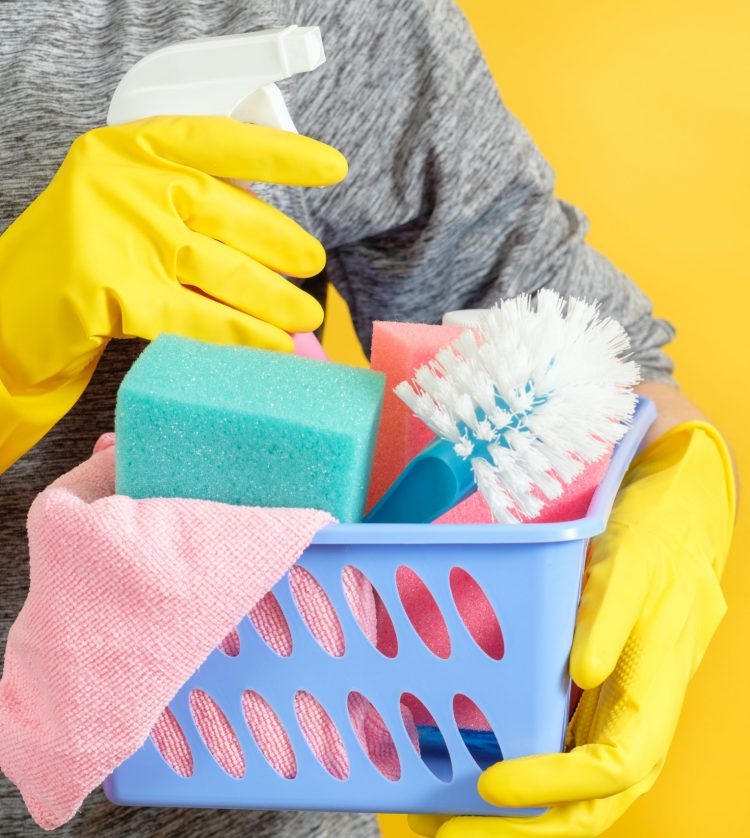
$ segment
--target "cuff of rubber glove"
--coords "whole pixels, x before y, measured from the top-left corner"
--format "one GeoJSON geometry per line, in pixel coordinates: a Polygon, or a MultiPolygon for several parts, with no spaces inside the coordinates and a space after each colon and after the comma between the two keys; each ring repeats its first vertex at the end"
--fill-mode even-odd
{"type": "Polygon", "coordinates": [[[48,429],[47,422],[30,420],[24,416],[18,397],[12,396],[0,380],[0,475],[8,469],[42,438],[48,429]]]}
{"type": "Polygon", "coordinates": [[[67,380],[59,385],[43,391],[38,389],[21,395],[12,394],[0,380],[0,476],[44,437],[47,433],[76,403],[84,391],[96,366],[95,362],[84,374],[67,380]]]}
{"type": "Polygon", "coordinates": [[[737,511],[737,490],[735,480],[735,473],[730,453],[725,440],[716,427],[704,420],[689,420],[671,428],[647,446],[635,457],[630,466],[632,470],[645,461],[647,462],[653,457],[659,459],[658,449],[668,443],[669,440],[682,435],[688,435],[692,438],[695,433],[701,433],[713,443],[713,449],[718,456],[723,476],[723,484],[725,489],[728,514],[726,538],[726,543],[720,552],[721,558],[711,563],[718,578],[721,578],[731,539],[732,530],[737,511]]]}
{"type": "Polygon", "coordinates": [[[630,464],[630,468],[637,466],[640,462],[648,458],[652,452],[666,440],[684,433],[696,430],[702,431],[715,443],[724,471],[728,502],[734,516],[736,516],[737,508],[737,489],[735,477],[735,472],[728,446],[724,438],[715,426],[704,420],[689,420],[671,428],[640,451],[630,464]]]}

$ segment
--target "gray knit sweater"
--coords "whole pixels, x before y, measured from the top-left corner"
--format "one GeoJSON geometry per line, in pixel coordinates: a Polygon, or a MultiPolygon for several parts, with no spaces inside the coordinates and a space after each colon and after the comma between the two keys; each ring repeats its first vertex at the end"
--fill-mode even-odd
{"type": "MultiPolygon", "coordinates": [[[[321,26],[328,60],[324,66],[283,86],[298,130],[338,147],[350,161],[350,173],[344,184],[324,190],[262,186],[257,190],[320,238],[329,252],[328,276],[348,302],[362,346],[368,351],[373,319],[437,322],[447,310],[483,306],[518,293],[551,286],[564,294],[595,298],[628,329],[637,359],[647,379],[671,381],[672,364],[660,348],[674,336],[670,324],[652,317],[649,301],[628,278],[584,242],[587,223],[581,212],[553,197],[553,174],[518,122],[504,107],[465,20],[450,0],[53,0],[5,0],[0,3],[0,230],[4,230],[47,185],[76,135],[104,123],[109,100],[120,77],[137,59],[163,45],[197,36],[235,33],[296,23],[321,26]]],[[[115,394],[121,378],[142,347],[139,341],[112,342],[82,400],[38,445],[0,478],[0,651],[27,592],[28,580],[25,517],[33,496],[55,478],[87,457],[98,434],[112,429],[115,394]]],[[[117,808],[96,791],[59,835],[206,838],[213,836],[368,836],[376,834],[374,818],[362,816],[117,808]]],[[[0,835],[39,835],[14,787],[0,776],[0,835]]]]}

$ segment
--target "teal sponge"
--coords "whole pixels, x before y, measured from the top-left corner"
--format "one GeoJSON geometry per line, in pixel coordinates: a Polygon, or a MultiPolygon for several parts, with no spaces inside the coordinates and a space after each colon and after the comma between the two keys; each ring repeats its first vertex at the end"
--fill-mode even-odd
{"type": "Polygon", "coordinates": [[[165,334],[150,344],[127,373],[119,389],[116,411],[116,484],[118,493],[135,497],[186,497],[257,506],[308,507],[326,510],[343,522],[361,521],[366,498],[384,390],[384,375],[366,370],[264,350],[209,344],[165,334]]]}

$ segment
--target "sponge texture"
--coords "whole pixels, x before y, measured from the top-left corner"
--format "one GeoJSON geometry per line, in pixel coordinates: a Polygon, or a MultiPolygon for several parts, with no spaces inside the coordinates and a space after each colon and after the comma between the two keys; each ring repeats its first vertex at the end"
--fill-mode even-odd
{"type": "Polygon", "coordinates": [[[166,334],[149,345],[126,375],[119,390],[115,418],[117,438],[117,491],[135,498],[154,496],[196,498],[253,506],[310,507],[325,510],[343,522],[361,521],[369,480],[384,391],[384,375],[362,369],[258,349],[214,345],[166,334]]]}
{"type": "Polygon", "coordinates": [[[367,504],[368,510],[376,503],[398,476],[407,463],[415,456],[434,438],[434,434],[393,392],[393,388],[402,381],[412,377],[416,368],[432,360],[438,350],[460,336],[463,328],[411,323],[375,321],[373,325],[373,336],[371,350],[371,369],[383,372],[387,381],[381,423],[367,504]]]}

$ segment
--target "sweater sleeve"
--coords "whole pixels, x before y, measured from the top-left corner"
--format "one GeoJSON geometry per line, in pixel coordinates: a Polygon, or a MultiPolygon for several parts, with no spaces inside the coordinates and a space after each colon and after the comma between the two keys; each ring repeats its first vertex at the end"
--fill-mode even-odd
{"type": "MultiPolygon", "coordinates": [[[[553,172],[520,124],[503,104],[468,23],[452,0],[372,0],[366,3],[322,3],[299,22],[321,24],[328,60],[320,70],[299,79],[293,98],[298,128],[341,149],[351,163],[347,182],[331,190],[307,190],[304,194],[304,222],[322,239],[329,252],[328,276],[348,303],[362,347],[368,352],[373,320],[403,320],[437,323],[448,310],[488,306],[501,299],[547,287],[566,295],[598,300],[603,312],[619,320],[630,334],[634,359],[641,365],[644,379],[672,382],[673,363],[661,348],[675,336],[670,323],[653,317],[650,301],[632,281],[586,243],[587,220],[581,211],[555,198],[553,172]]],[[[302,18],[311,4],[299,3],[302,18]]]]}

